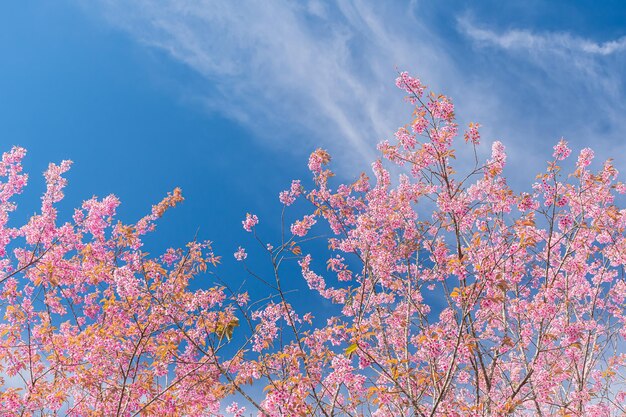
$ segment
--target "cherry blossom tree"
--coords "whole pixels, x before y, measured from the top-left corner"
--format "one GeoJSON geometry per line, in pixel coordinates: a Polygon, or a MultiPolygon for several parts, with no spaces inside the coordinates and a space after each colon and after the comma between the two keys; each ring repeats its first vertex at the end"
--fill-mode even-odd
{"type": "Polygon", "coordinates": [[[4,316],[0,326],[0,408],[7,415],[135,416],[140,415],[205,416],[516,416],[626,416],[626,281],[626,210],[617,207],[616,196],[626,191],[611,160],[592,171],[593,151],[584,148],[575,161],[565,140],[559,141],[546,168],[525,193],[514,192],[503,177],[507,156],[501,142],[493,142],[491,156],[481,163],[479,123],[470,123],[460,145],[474,162],[462,171],[453,142],[459,135],[451,99],[428,92],[419,80],[402,72],[396,81],[414,110],[412,120],[379,146],[382,158],[372,163],[373,179],[364,174],[353,182],[334,186],[329,154],[320,148],[309,157],[312,182],[295,181],[278,196],[283,206],[283,233],[270,241],[262,240],[263,219],[249,213],[241,224],[254,245],[242,244],[233,255],[252,278],[263,284],[267,294],[249,294],[228,282],[198,290],[189,285],[194,277],[211,275],[220,261],[208,242],[195,241],[153,257],[142,251],[142,240],[165,211],[184,200],[177,188],[134,225],[113,220],[119,201],[113,196],[85,201],[70,221],[59,225],[56,206],[63,196],[69,162],[48,166],[40,213],[21,226],[10,226],[9,218],[28,179],[20,166],[26,151],[16,147],[2,156],[0,173],[0,310],[4,316]],[[319,311],[302,311],[284,277],[296,265],[310,291],[299,295],[319,298],[319,311]],[[295,203],[307,208],[296,221],[286,222],[295,203]],[[256,258],[268,258],[268,268],[259,273],[256,258]],[[325,234],[328,248],[322,252],[316,242],[325,234]]]}

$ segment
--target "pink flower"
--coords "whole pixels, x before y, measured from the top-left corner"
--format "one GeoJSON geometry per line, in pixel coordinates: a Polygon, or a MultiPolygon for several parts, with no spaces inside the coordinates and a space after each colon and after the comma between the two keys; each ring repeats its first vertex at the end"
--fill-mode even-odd
{"type": "Polygon", "coordinates": [[[524,211],[529,210],[535,208],[536,205],[531,195],[527,193],[523,193],[520,197],[520,200],[518,204],[518,208],[520,211],[524,211]]]}
{"type": "Polygon", "coordinates": [[[306,215],[303,219],[295,222],[291,225],[291,231],[294,235],[302,237],[306,235],[310,229],[316,222],[314,215],[306,215]]]}
{"type": "Polygon", "coordinates": [[[251,232],[253,227],[257,225],[259,221],[257,216],[246,213],[246,218],[242,223],[244,230],[251,232]]]}
{"type": "Polygon", "coordinates": [[[280,192],[279,197],[280,202],[288,206],[295,202],[296,198],[302,194],[303,188],[301,184],[300,185],[300,180],[293,180],[290,189],[280,192]]]}
{"type": "Polygon", "coordinates": [[[583,148],[585,149],[582,149],[578,158],[577,165],[580,168],[586,167],[590,165],[592,160],[594,157],[594,153],[592,149],[588,148],[583,148]]]}
{"type": "MultiPolygon", "coordinates": [[[[411,77],[407,72],[401,72],[395,83],[397,87],[403,90],[408,93],[417,97],[422,97],[423,93],[425,87],[419,79],[411,77]]],[[[415,102],[415,98],[410,98],[411,102],[415,102]]]]}
{"type": "Polygon", "coordinates": [[[448,97],[441,95],[435,100],[428,103],[428,107],[433,116],[447,121],[451,121],[454,117],[454,106],[448,97]]]}
{"type": "Polygon", "coordinates": [[[247,292],[243,292],[245,293],[238,294],[236,298],[236,301],[239,306],[243,306],[247,304],[249,302],[250,298],[247,292]]]}
{"type": "Polygon", "coordinates": [[[465,132],[464,136],[465,142],[470,142],[475,145],[478,145],[480,141],[480,135],[479,130],[478,130],[481,125],[477,123],[470,123],[469,126],[469,130],[465,132]]]}
{"type": "Polygon", "coordinates": [[[314,173],[318,174],[322,171],[322,166],[326,164],[330,161],[330,156],[326,150],[319,148],[310,155],[309,160],[308,166],[310,171],[314,173]]]}
{"type": "Polygon", "coordinates": [[[303,189],[302,184],[301,186],[300,180],[293,180],[290,189],[290,193],[295,197],[299,196],[302,193],[303,189]]]}
{"type": "Polygon", "coordinates": [[[291,205],[294,201],[295,203],[295,199],[293,196],[292,197],[288,191],[281,191],[279,195],[279,199],[281,203],[287,206],[291,205]]]}
{"type": "Polygon", "coordinates": [[[471,377],[469,373],[466,371],[461,371],[458,375],[458,382],[462,384],[465,384],[469,382],[471,377]]]}
{"type": "Polygon", "coordinates": [[[489,162],[489,166],[491,175],[497,175],[501,174],[503,169],[506,162],[507,156],[505,152],[505,148],[503,144],[499,141],[495,141],[492,145],[492,158],[489,162]]]}
{"type": "Polygon", "coordinates": [[[396,131],[395,136],[399,143],[405,150],[409,150],[414,148],[416,144],[416,140],[415,136],[409,133],[406,128],[401,128],[396,131]]]}
{"type": "Polygon", "coordinates": [[[568,157],[571,153],[571,150],[568,148],[567,143],[564,139],[562,139],[554,146],[554,150],[553,157],[554,157],[558,160],[563,160],[568,157]]]}
{"type": "Polygon", "coordinates": [[[230,414],[234,417],[243,417],[246,411],[246,407],[240,407],[237,402],[233,402],[232,404],[227,407],[225,411],[230,414]]]}
{"type": "Polygon", "coordinates": [[[114,270],[113,276],[118,294],[122,297],[135,298],[139,296],[141,288],[139,280],[134,276],[134,274],[130,268],[126,266],[114,270]]]}
{"type": "Polygon", "coordinates": [[[497,162],[504,163],[506,160],[505,148],[503,144],[499,141],[495,141],[492,145],[492,156],[493,160],[497,162]]]}
{"type": "Polygon", "coordinates": [[[173,248],[169,248],[162,256],[162,258],[163,262],[170,266],[175,262],[180,259],[180,253],[174,249],[173,248]]]}
{"type": "Polygon", "coordinates": [[[411,125],[413,131],[417,134],[421,134],[424,132],[428,125],[428,121],[425,117],[425,111],[421,111],[418,115],[413,121],[411,125]]]}
{"type": "Polygon", "coordinates": [[[561,231],[566,232],[573,223],[572,217],[568,215],[564,215],[559,219],[558,224],[561,231]]]}
{"type": "Polygon", "coordinates": [[[239,247],[237,251],[234,254],[234,258],[235,256],[236,260],[241,261],[245,260],[247,257],[247,253],[246,253],[244,248],[240,247],[239,247]]]}

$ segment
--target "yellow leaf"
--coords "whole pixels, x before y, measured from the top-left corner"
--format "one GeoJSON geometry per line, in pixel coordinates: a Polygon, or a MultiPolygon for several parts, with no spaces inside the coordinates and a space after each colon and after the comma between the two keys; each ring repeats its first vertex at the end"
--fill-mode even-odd
{"type": "Polygon", "coordinates": [[[222,338],[226,335],[227,340],[230,341],[232,337],[234,329],[234,328],[239,326],[239,321],[237,318],[233,318],[226,326],[218,326],[216,333],[217,333],[220,338],[222,338]]]}
{"type": "Polygon", "coordinates": [[[358,345],[355,343],[352,344],[346,348],[344,352],[346,356],[351,357],[352,354],[358,349],[358,345]]]}

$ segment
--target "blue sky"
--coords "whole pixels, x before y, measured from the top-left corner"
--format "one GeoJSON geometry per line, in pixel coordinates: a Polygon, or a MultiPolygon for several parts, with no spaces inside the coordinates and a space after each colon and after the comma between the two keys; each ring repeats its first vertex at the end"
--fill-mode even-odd
{"type": "Polygon", "coordinates": [[[492,141],[501,139],[510,153],[509,180],[519,188],[530,183],[562,135],[577,149],[591,145],[600,158],[614,157],[618,168],[625,167],[626,95],[624,80],[626,57],[626,5],[619,1],[483,2],[440,1],[382,2],[260,1],[256,2],[79,0],[41,1],[35,0],[0,4],[0,137],[5,150],[15,143],[30,150],[26,163],[32,182],[23,201],[23,217],[31,213],[44,181],[39,176],[49,161],[74,160],[64,209],[69,210],[91,195],[117,194],[123,203],[120,213],[125,220],[137,219],[174,186],[182,187],[187,201],[165,218],[155,236],[155,245],[180,246],[200,229],[200,237],[216,241],[216,250],[230,261],[238,244],[246,240],[239,223],[247,211],[257,213],[268,236],[275,234],[280,208],[276,195],[295,178],[307,178],[307,155],[317,147],[328,148],[335,157],[337,174],[347,181],[369,167],[377,141],[391,137],[395,129],[406,122],[410,111],[393,83],[397,70],[406,70],[420,77],[427,85],[454,98],[460,122],[478,121],[484,126],[481,153],[485,157],[492,141]]]}

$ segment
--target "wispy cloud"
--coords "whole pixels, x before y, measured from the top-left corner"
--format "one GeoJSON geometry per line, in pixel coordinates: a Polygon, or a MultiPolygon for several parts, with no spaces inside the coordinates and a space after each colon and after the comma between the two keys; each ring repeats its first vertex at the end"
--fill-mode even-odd
{"type": "MultiPolygon", "coordinates": [[[[605,42],[598,42],[566,32],[543,32],[526,29],[514,29],[499,31],[482,26],[466,16],[457,19],[457,30],[473,45],[473,54],[488,58],[489,65],[493,66],[490,77],[510,95],[506,104],[518,120],[510,126],[525,133],[526,139],[512,131],[510,136],[518,143],[527,145],[518,149],[520,156],[527,154],[527,160],[546,160],[548,155],[538,159],[536,151],[546,139],[553,141],[563,135],[577,147],[590,146],[597,150],[600,158],[615,157],[621,166],[626,164],[626,158],[622,157],[625,146],[626,121],[623,116],[626,112],[626,94],[623,69],[626,62],[626,36],[605,42]]],[[[507,100],[500,92],[501,100],[507,100]]]]}
{"type": "Polygon", "coordinates": [[[374,143],[389,134],[394,125],[389,106],[390,93],[396,64],[394,42],[377,19],[374,11],[360,3],[343,5],[335,9],[319,1],[297,2],[227,2],[206,0],[153,2],[149,1],[128,2],[111,0],[99,2],[99,9],[111,22],[127,31],[143,43],[163,50],[207,79],[217,88],[217,93],[200,95],[205,105],[242,120],[254,129],[275,132],[282,129],[286,136],[314,132],[316,142],[321,136],[326,138],[326,143],[341,143],[365,159],[371,159],[374,143]]]}
{"type": "Polygon", "coordinates": [[[392,84],[397,69],[414,72],[435,89],[455,98],[461,122],[478,121],[484,126],[485,150],[492,139],[502,139],[512,153],[513,177],[521,170],[539,171],[553,144],[563,135],[578,147],[593,145],[606,157],[622,147],[626,107],[622,72],[626,37],[600,43],[569,33],[536,32],[531,29],[497,31],[475,24],[464,11],[446,30],[423,16],[420,2],[402,6],[356,0],[331,4],[316,0],[297,2],[270,1],[226,2],[211,0],[148,1],[101,0],[84,4],[87,9],[96,12],[140,42],[163,51],[201,76],[208,86],[189,93],[211,111],[219,111],[242,122],[269,143],[309,151],[318,144],[331,148],[342,162],[360,170],[373,155],[375,142],[390,137],[394,129],[406,122],[408,110],[392,84]]]}
{"type": "MultiPolygon", "coordinates": [[[[458,18],[458,29],[478,47],[490,47],[500,50],[503,54],[501,58],[509,60],[511,66],[517,65],[521,62],[531,65],[543,73],[538,74],[524,67],[523,77],[529,80],[528,84],[557,85],[561,87],[558,96],[569,100],[572,93],[577,94],[581,92],[587,93],[586,101],[599,99],[601,107],[613,107],[623,100],[623,80],[622,67],[619,62],[624,62],[626,47],[626,37],[601,43],[563,32],[550,32],[538,33],[528,30],[515,29],[499,32],[477,26],[467,18],[458,18]]],[[[554,100],[556,91],[551,91],[550,95],[554,100]]],[[[481,52],[487,55],[493,54],[486,51],[481,52]]]]}
{"type": "Polygon", "coordinates": [[[459,29],[475,41],[496,46],[504,49],[515,50],[537,50],[559,54],[567,52],[573,53],[577,52],[594,55],[608,55],[626,51],[626,36],[618,39],[600,43],[564,32],[548,33],[536,33],[532,31],[515,29],[497,33],[493,31],[475,26],[468,18],[460,18],[458,21],[459,29]]]}

